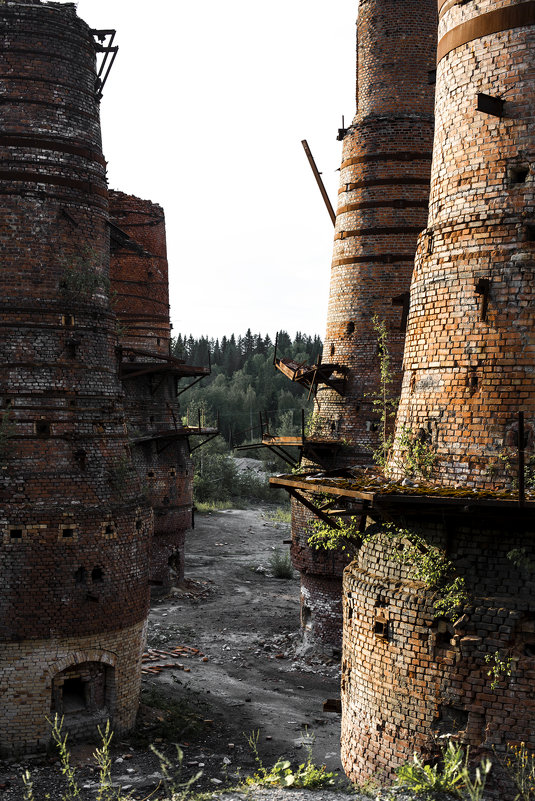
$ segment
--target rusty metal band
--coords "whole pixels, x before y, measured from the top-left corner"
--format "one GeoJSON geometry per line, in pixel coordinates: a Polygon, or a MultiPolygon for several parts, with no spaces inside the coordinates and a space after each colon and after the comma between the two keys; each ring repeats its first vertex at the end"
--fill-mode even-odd
{"type": "Polygon", "coordinates": [[[438,0],[438,10],[439,14],[444,13],[452,7],[458,3],[458,0],[438,0]]]}
{"type": "Polygon", "coordinates": [[[416,235],[420,234],[422,230],[422,225],[418,226],[392,227],[383,227],[363,228],[350,231],[346,231],[338,232],[335,236],[335,240],[344,240],[351,237],[374,235],[383,236],[387,236],[407,234],[412,234],[416,235]]]}
{"type": "Polygon", "coordinates": [[[431,161],[431,151],[422,152],[408,151],[400,151],[402,152],[380,153],[368,153],[361,156],[352,158],[345,161],[341,164],[341,169],[354,165],[366,163],[387,162],[396,161],[400,162],[417,161],[431,161]]]}
{"type": "Polygon", "coordinates": [[[395,178],[373,179],[350,183],[345,186],[340,187],[337,194],[341,194],[359,189],[380,186],[390,186],[419,185],[429,187],[430,181],[430,177],[416,177],[404,175],[395,178]]]}
{"type": "Polygon", "coordinates": [[[34,137],[12,133],[0,135],[0,146],[35,148],[41,150],[47,150],[55,152],[72,154],[98,163],[106,167],[106,162],[102,154],[97,151],[90,148],[39,137],[34,137]]]}
{"type": "Polygon", "coordinates": [[[90,195],[97,195],[107,198],[108,194],[106,188],[95,184],[89,181],[75,180],[55,175],[53,176],[38,173],[9,171],[0,171],[0,181],[45,184],[55,186],[64,186],[68,188],[83,192],[90,195]]]}
{"type": "Polygon", "coordinates": [[[437,64],[453,50],[479,38],[521,27],[531,26],[535,24],[535,0],[505,7],[476,17],[454,28],[443,36],[438,45],[437,64]]]}
{"type": "MultiPolygon", "coordinates": [[[[119,311],[118,315],[122,320],[129,321],[133,323],[141,321],[153,321],[155,320],[169,326],[169,316],[155,313],[151,314],[137,314],[125,311],[123,312],[119,311]]],[[[149,332],[146,336],[150,336],[149,332]]]]}
{"type": "Polygon", "coordinates": [[[355,264],[360,264],[365,263],[372,264],[381,263],[385,264],[404,263],[408,263],[412,265],[414,262],[414,253],[408,254],[378,254],[372,253],[368,255],[338,259],[333,260],[332,267],[355,264]]]}
{"type": "Polygon", "coordinates": [[[337,214],[341,214],[353,211],[380,208],[398,209],[417,208],[428,208],[428,199],[418,200],[412,200],[400,199],[396,200],[372,201],[349,204],[338,209],[337,214]]]}

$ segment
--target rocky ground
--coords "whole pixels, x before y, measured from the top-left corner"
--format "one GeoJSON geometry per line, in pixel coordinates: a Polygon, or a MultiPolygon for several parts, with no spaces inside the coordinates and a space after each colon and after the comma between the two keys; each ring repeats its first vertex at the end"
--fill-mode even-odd
{"type": "MultiPolygon", "coordinates": [[[[340,715],[323,709],[325,700],[339,698],[339,660],[331,655],[320,658],[305,650],[299,636],[299,578],[283,579],[272,577],[268,563],[275,550],[288,551],[289,525],[273,520],[273,509],[265,506],[247,510],[231,510],[197,517],[195,530],[187,535],[186,580],[166,597],[154,601],[152,606],[140,712],[135,732],[112,741],[113,781],[132,793],[132,799],[144,799],[155,790],[154,799],[163,793],[161,761],[150,749],[151,743],[176,766],[175,742],[184,750],[183,779],[202,773],[192,789],[219,792],[255,769],[254,755],[247,741],[254,732],[261,760],[270,767],[280,755],[296,764],[305,760],[310,748],[314,761],[342,774],[339,758],[340,715]]],[[[61,800],[62,792],[56,756],[0,764],[0,801],[24,799],[20,775],[27,767],[32,774],[37,801],[49,794],[52,801],[61,800]]],[[[77,768],[83,799],[95,799],[97,786],[92,744],[72,744],[72,760],[77,768]]]]}

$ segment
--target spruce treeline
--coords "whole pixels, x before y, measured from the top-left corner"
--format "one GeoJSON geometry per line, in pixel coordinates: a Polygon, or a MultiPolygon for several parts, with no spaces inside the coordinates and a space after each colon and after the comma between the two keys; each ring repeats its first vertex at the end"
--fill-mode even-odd
{"type": "MultiPolygon", "coordinates": [[[[193,425],[197,424],[200,409],[203,425],[214,425],[219,412],[220,430],[222,435],[230,447],[258,440],[260,433],[260,413],[268,417],[270,433],[285,435],[297,433],[301,426],[301,409],[311,409],[312,401],[307,401],[307,392],[274,368],[274,341],[267,335],[253,334],[249,328],[244,336],[232,334],[218,339],[179,335],[173,343],[173,355],[192,365],[205,366],[211,363],[212,374],[183,394],[182,399],[183,418],[193,425]]],[[[314,364],[322,350],[322,340],[317,336],[313,337],[297,332],[293,341],[285,330],[277,334],[277,357],[289,357],[300,363],[314,364]]],[[[179,389],[186,387],[185,380],[180,382],[179,389]]]]}

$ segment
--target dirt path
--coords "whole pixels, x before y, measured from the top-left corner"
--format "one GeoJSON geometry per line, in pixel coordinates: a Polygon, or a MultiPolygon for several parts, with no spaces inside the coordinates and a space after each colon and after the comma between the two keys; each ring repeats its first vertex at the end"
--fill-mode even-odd
{"type": "MultiPolygon", "coordinates": [[[[162,779],[158,758],[147,749],[151,742],[166,756],[175,757],[174,743],[179,743],[184,751],[183,776],[204,773],[194,789],[220,790],[254,769],[254,761],[246,737],[258,731],[258,750],[267,767],[280,755],[296,764],[306,758],[307,744],[311,746],[315,762],[341,772],[339,757],[340,715],[322,710],[325,699],[339,697],[339,665],[300,654],[299,621],[299,579],[276,579],[269,574],[269,560],[275,549],[288,550],[283,541],[289,539],[289,525],[271,521],[269,507],[246,510],[233,510],[197,517],[195,530],[187,535],[186,580],[167,597],[153,603],[149,621],[147,671],[166,664],[159,672],[146,672],[143,679],[142,707],[135,733],[113,744],[113,780],[132,792],[134,798],[144,798],[162,779]]],[[[52,798],[61,797],[54,759],[0,764],[0,801],[24,798],[19,776],[28,764],[35,782],[37,801],[50,791],[52,798]]],[[[73,761],[77,764],[84,798],[95,799],[96,789],[93,746],[80,745],[72,747],[73,761]]]]}

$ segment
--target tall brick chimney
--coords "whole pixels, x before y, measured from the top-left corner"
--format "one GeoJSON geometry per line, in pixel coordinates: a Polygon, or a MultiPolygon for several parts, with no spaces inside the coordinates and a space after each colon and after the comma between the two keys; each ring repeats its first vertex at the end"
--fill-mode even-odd
{"type": "MultiPolygon", "coordinates": [[[[517,471],[507,460],[518,451],[518,412],[525,413],[525,444],[532,455],[535,439],[535,358],[534,289],[535,223],[532,212],[535,196],[533,113],[534,86],[533,63],[533,6],[524,2],[487,2],[479,3],[440,2],[440,20],[435,142],[429,219],[426,231],[420,237],[411,291],[410,315],[406,341],[404,382],[397,424],[425,439],[437,454],[435,473],[441,484],[480,487],[509,486],[517,471]]],[[[393,467],[403,459],[398,446],[393,467]]]]}
{"type": "Polygon", "coordinates": [[[531,751],[535,748],[533,728],[535,631],[533,580],[535,522],[533,498],[503,493],[518,476],[516,467],[519,450],[532,459],[535,404],[535,246],[532,228],[535,179],[535,9],[533,3],[510,0],[475,2],[440,0],[436,116],[429,223],[419,240],[411,289],[402,395],[396,427],[396,445],[389,472],[403,476],[407,435],[427,445],[436,455],[431,486],[379,488],[373,497],[375,521],[344,577],[344,639],[342,677],[342,759],[347,775],[360,783],[380,769],[387,776],[416,752],[424,758],[438,757],[440,737],[451,737],[492,760],[493,798],[512,798],[515,792],[499,769],[507,744],[524,741],[531,751]],[[425,570],[418,576],[399,556],[417,534],[422,554],[444,567],[452,594],[425,570]],[[380,518],[406,530],[394,547],[380,518]],[[519,437],[519,411],[525,414],[525,437],[519,437]]]}
{"type": "Polygon", "coordinates": [[[2,101],[2,131],[0,135],[0,238],[2,249],[0,362],[1,433],[0,438],[0,750],[7,752],[32,750],[49,742],[48,717],[59,714],[72,734],[89,732],[109,717],[116,731],[132,727],[137,711],[149,591],[149,547],[152,530],[152,510],[142,498],[127,439],[116,349],[116,319],[109,302],[109,252],[108,197],[100,131],[95,39],[89,27],[76,16],[74,5],[32,2],[0,5],[2,101]]]}
{"type": "Polygon", "coordinates": [[[116,191],[110,191],[111,244],[111,288],[115,293],[121,348],[121,372],[125,393],[125,407],[128,429],[133,448],[134,463],[154,511],[154,533],[151,552],[151,581],[154,591],[165,590],[184,577],[185,533],[192,526],[193,488],[193,467],[188,438],[191,433],[182,423],[178,398],[178,383],[181,377],[204,376],[209,369],[192,367],[171,356],[168,275],[165,220],[163,209],[155,203],[116,191]]]}
{"type": "MultiPolygon", "coordinates": [[[[372,464],[373,451],[379,446],[379,416],[373,405],[373,396],[380,388],[380,364],[374,315],[387,326],[393,382],[390,392],[399,394],[409,288],[418,234],[426,226],[433,136],[433,110],[437,15],[435,0],[360,0],[357,25],[357,113],[344,137],[326,332],[322,363],[336,364],[345,381],[338,384],[338,390],[320,385],[316,394],[315,435],[339,442],[322,465],[334,470],[357,463],[372,464]]],[[[341,638],[341,575],[347,561],[343,555],[310,550],[307,543],[314,514],[293,500],[292,505],[292,558],[302,578],[302,621],[304,628],[328,645],[339,646],[341,638]]]]}

